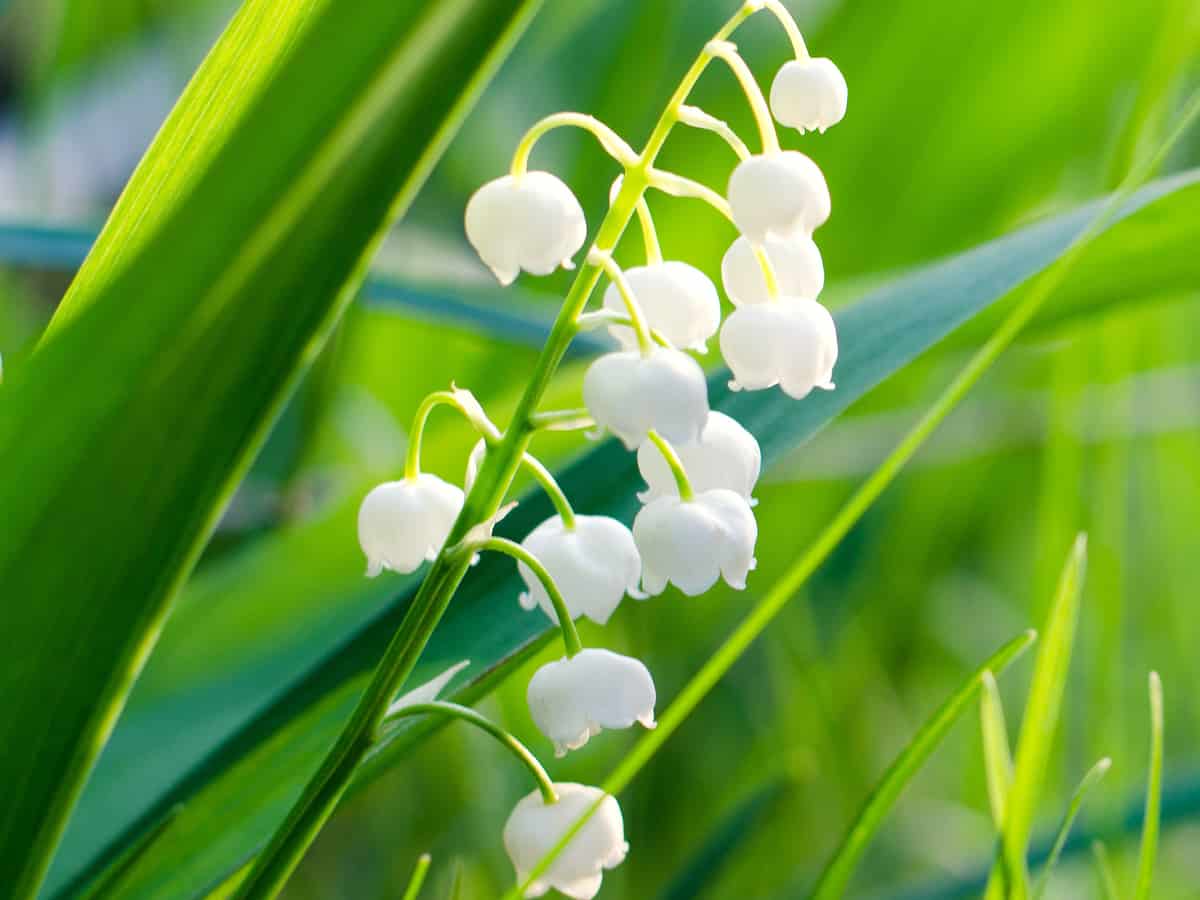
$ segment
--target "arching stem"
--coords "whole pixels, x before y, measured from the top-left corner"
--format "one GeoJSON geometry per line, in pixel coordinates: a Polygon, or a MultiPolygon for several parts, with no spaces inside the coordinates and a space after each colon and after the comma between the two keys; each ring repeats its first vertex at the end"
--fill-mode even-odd
{"type": "Polygon", "coordinates": [[[638,163],[638,154],[613,129],[592,116],[573,112],[561,112],[546,117],[533,125],[524,135],[516,148],[510,169],[512,176],[519,176],[527,170],[529,157],[536,142],[547,133],[560,127],[575,127],[587,131],[596,137],[602,148],[620,164],[627,168],[638,163]]]}
{"type": "Polygon", "coordinates": [[[535,457],[527,452],[523,455],[522,464],[533,476],[539,483],[548,496],[561,519],[565,530],[574,532],[576,524],[574,511],[568,499],[560,486],[550,471],[535,457]]]}
{"type": "Polygon", "coordinates": [[[764,277],[767,294],[770,301],[774,302],[778,300],[779,294],[779,288],[778,281],[774,267],[764,247],[759,245],[753,245],[754,253],[764,277]]]}
{"type": "Polygon", "coordinates": [[[490,420],[474,397],[469,391],[455,389],[448,391],[437,391],[426,396],[418,408],[415,415],[406,455],[405,468],[405,479],[414,480],[420,473],[420,456],[424,429],[431,412],[439,405],[448,405],[459,411],[485,440],[491,443],[501,436],[499,430],[490,420]]]}
{"type": "Polygon", "coordinates": [[[553,782],[534,754],[514,736],[473,709],[445,701],[431,701],[389,710],[383,721],[385,727],[405,718],[423,715],[438,715],[463,721],[473,725],[497,740],[525,766],[536,782],[546,804],[556,803],[558,799],[553,782]]]}
{"type": "Polygon", "coordinates": [[[761,139],[763,153],[779,152],[780,148],[776,131],[769,107],[760,87],[749,67],[730,41],[714,40],[707,45],[706,49],[714,58],[718,58],[727,63],[741,86],[754,115],[761,139]]]}
{"type": "Polygon", "coordinates": [[[809,58],[810,54],[798,25],[793,17],[780,0],[765,0],[763,7],[773,14],[785,31],[792,46],[794,55],[797,60],[803,60],[809,58]]]}
{"type": "Polygon", "coordinates": [[[653,346],[652,337],[642,309],[636,298],[629,283],[620,267],[612,257],[610,252],[593,249],[588,256],[589,263],[600,266],[615,284],[628,312],[632,327],[637,337],[639,348],[643,355],[649,355],[653,346]]]}
{"type": "Polygon", "coordinates": [[[471,553],[490,550],[503,553],[522,563],[532,571],[546,590],[554,609],[562,635],[566,655],[571,658],[583,649],[578,633],[561,591],[541,561],[520,544],[504,538],[492,537],[485,540],[463,546],[463,552],[471,553]]]}
{"type": "Polygon", "coordinates": [[[531,428],[536,431],[572,431],[588,429],[594,427],[595,423],[589,411],[585,408],[542,411],[534,413],[529,419],[531,428]]]}
{"type": "Polygon", "coordinates": [[[684,105],[679,108],[679,123],[695,128],[711,132],[719,136],[734,152],[740,161],[749,158],[752,154],[748,147],[736,132],[724,121],[695,106],[684,105]]]}
{"type": "Polygon", "coordinates": [[[636,212],[642,232],[645,250],[646,263],[650,265],[662,263],[663,259],[654,221],[648,204],[644,196],[637,201],[636,212]]]}
{"type": "Polygon", "coordinates": [[[674,477],[681,500],[688,502],[694,500],[695,495],[681,460],[672,445],[656,431],[652,429],[647,432],[648,439],[655,445],[662,455],[670,468],[674,477]]]}
{"type": "Polygon", "coordinates": [[[694,180],[675,173],[653,168],[648,174],[648,186],[659,190],[672,196],[701,200],[725,217],[728,221],[733,222],[731,209],[726,199],[717,192],[694,180]]]}
{"type": "MultiPolygon", "coordinates": [[[[581,332],[612,325],[621,325],[634,327],[632,318],[627,314],[608,309],[602,309],[580,315],[578,322],[578,327],[581,332]]],[[[674,344],[658,330],[652,328],[649,333],[653,341],[663,347],[669,349],[675,349],[674,344]]]]}

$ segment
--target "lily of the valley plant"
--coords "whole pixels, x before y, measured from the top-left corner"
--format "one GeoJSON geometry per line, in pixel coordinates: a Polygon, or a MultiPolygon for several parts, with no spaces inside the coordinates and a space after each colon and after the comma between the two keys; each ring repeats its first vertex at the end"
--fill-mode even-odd
{"type": "Polygon", "coordinates": [[[531,769],[539,788],[516,804],[502,837],[527,897],[553,889],[582,900],[599,892],[603,871],[621,863],[627,850],[619,804],[595,787],[551,782],[529,749],[473,711],[432,700],[434,691],[394,700],[475,555],[492,550],[513,556],[528,590],[513,601],[547,616],[561,629],[565,656],[538,669],[527,688],[532,717],[559,756],[582,746],[605,729],[655,726],[656,687],[644,662],[606,649],[582,647],[572,619],[583,616],[604,625],[626,596],[658,595],[671,583],[689,596],[701,595],[720,580],[741,590],[755,565],[756,524],[752,494],[762,464],[758,442],[738,421],[709,409],[705,374],[690,352],[704,353],[715,336],[736,390],[780,389],[799,401],[814,389],[833,390],[838,346],[834,320],[817,299],[825,281],[822,260],[812,235],[830,216],[830,195],[820,168],[804,153],[781,150],[774,123],[820,133],[843,118],[847,101],[846,81],[831,60],[811,57],[795,22],[778,0],[747,1],[701,51],[640,152],[592,116],[558,113],[535,124],[518,144],[509,173],[482,186],[469,201],[465,217],[467,238],[501,283],[580,266],[521,402],[506,429],[498,428],[468,391],[455,387],[429,395],[416,413],[403,477],[375,487],[362,502],[357,529],[369,577],[386,570],[408,573],[432,560],[422,587],[345,733],[241,888],[244,896],[268,896],[282,885],[371,747],[398,717],[422,714],[451,715],[482,727],[501,739],[531,769]],[[530,448],[539,430],[575,428],[612,433],[636,456],[647,487],[632,528],[610,517],[580,515],[530,448]],[[664,259],[646,196],[648,189],[700,200],[734,223],[740,233],[720,263],[724,290],[735,309],[723,320],[719,293],[704,273],[686,261],[664,259]],[[528,168],[538,139],[564,125],[590,131],[619,166],[608,209],[589,247],[585,213],[569,187],[553,174],[528,168]],[[445,404],[461,413],[481,438],[468,463],[464,490],[420,470],[421,433],[432,409],[445,404]],[[737,156],[724,195],[655,163],[676,124],[704,129],[723,139],[737,156]],[[606,327],[620,347],[593,361],[582,384],[586,410],[542,410],[539,403],[569,343],[581,330],[606,327]],[[697,80],[714,60],[728,67],[746,94],[758,128],[757,154],[725,123],[686,102],[697,80]],[[730,37],[751,14],[766,9],[782,24],[796,56],[776,73],[767,99],[730,37]],[[557,512],[518,543],[491,536],[515,474],[523,465],[549,494],[557,512]],[[645,246],[645,264],[622,271],[613,254],[626,227],[636,216],[645,246]],[[590,817],[549,863],[543,859],[588,811],[590,817]],[[598,309],[586,309],[601,277],[609,280],[598,309]]]}

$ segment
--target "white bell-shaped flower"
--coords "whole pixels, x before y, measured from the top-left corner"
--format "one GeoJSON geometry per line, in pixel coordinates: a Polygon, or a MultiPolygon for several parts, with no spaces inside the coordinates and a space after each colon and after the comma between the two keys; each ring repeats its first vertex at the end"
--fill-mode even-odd
{"type": "MultiPolygon", "coordinates": [[[[796,234],[788,238],[768,235],[762,247],[774,273],[779,296],[816,299],[824,287],[824,269],[821,254],[811,237],[805,234],[796,234]]],[[[725,292],[735,306],[768,303],[771,299],[764,273],[753,244],[744,236],[739,236],[728,249],[722,260],[721,272],[725,292]]]]}
{"type": "Polygon", "coordinates": [[[654,728],[655,687],[650,673],[641,661],[600,648],[585,648],[575,655],[548,663],[537,670],[529,684],[527,697],[531,714],[538,727],[555,745],[556,755],[563,756],[567,751],[580,748],[603,729],[624,729],[638,722],[647,728],[654,728]]]}
{"type": "Polygon", "coordinates": [[[571,839],[545,872],[529,885],[525,893],[526,898],[540,897],[553,888],[573,900],[591,900],[601,888],[603,871],[621,865],[628,852],[621,811],[616,799],[597,788],[573,783],[557,783],[553,786],[559,797],[557,803],[547,804],[539,791],[534,791],[520,800],[506,822],[503,834],[504,846],[515,869],[518,882],[523,883],[532,871],[578,820],[599,801],[598,809],[571,839]]]}
{"type": "Polygon", "coordinates": [[[646,439],[647,430],[655,429],[671,443],[684,443],[697,439],[704,426],[709,410],[705,376],[698,363],[683,352],[656,346],[645,357],[639,351],[623,351],[603,355],[593,362],[585,375],[583,387],[584,402],[599,427],[609,429],[632,451],[646,439]]]}
{"type": "Polygon", "coordinates": [[[787,62],[777,73],[770,91],[770,108],[776,120],[786,126],[794,127],[800,131],[815,130],[822,132],[841,121],[847,110],[848,88],[844,77],[836,65],[827,58],[809,58],[787,62]]]}
{"type": "Polygon", "coordinates": [[[413,572],[426,560],[433,560],[444,544],[464,502],[462,490],[433,475],[422,473],[414,478],[384,483],[374,488],[363,500],[358,513],[358,532],[360,545],[367,558],[367,576],[374,577],[385,569],[403,573],[413,572]]]}
{"type": "MultiPolygon", "coordinates": [[[[538,525],[522,542],[522,546],[541,562],[560,589],[572,618],[584,616],[602,625],[606,623],[627,592],[635,598],[645,598],[638,588],[641,571],[641,560],[630,530],[622,523],[610,517],[575,515],[575,530],[567,530],[557,514],[538,525]]],[[[543,584],[524,563],[518,563],[518,570],[528,590],[519,597],[521,606],[529,611],[539,605],[553,623],[558,621],[555,610],[543,584]]]]}
{"type": "Polygon", "coordinates": [[[828,219],[831,207],[830,194],[824,177],[817,165],[807,156],[797,151],[781,151],[750,157],[740,163],[731,174],[727,192],[733,219],[739,230],[753,242],[763,244],[770,234],[780,237],[811,233],[828,219]]]}
{"type": "MultiPolygon", "coordinates": [[[[694,489],[697,493],[719,488],[733,490],[754,504],[751,494],[760,474],[762,461],[761,450],[755,437],[733,418],[718,411],[712,411],[698,441],[673,446],[694,489]]],[[[638,467],[649,489],[637,495],[644,504],[660,496],[675,496],[678,492],[676,480],[661,452],[654,444],[647,442],[638,449],[638,467]]]]}
{"type": "Polygon", "coordinates": [[[719,336],[722,354],[733,375],[730,388],[756,390],[779,385],[791,398],[802,399],[814,388],[833,389],[832,374],[838,355],[836,327],[827,309],[816,301],[786,298],[779,302],[737,308],[726,320],[719,336]]]}
{"type": "Polygon", "coordinates": [[[686,594],[694,596],[704,593],[722,576],[733,589],[744,590],[746,575],[755,567],[754,548],[757,536],[757,525],[748,501],[739,493],[725,489],[715,489],[696,494],[693,500],[685,501],[673,496],[662,496],[645,505],[634,520],[633,533],[643,560],[643,588],[652,595],[660,594],[670,581],[686,594]]]}
{"type": "MultiPolygon", "coordinates": [[[[715,287],[709,278],[697,268],[681,261],[668,261],[629,269],[624,273],[650,328],[657,330],[674,346],[703,352],[707,350],[707,340],[716,333],[721,321],[720,301],[715,287]]],[[[604,294],[603,303],[605,309],[625,313],[626,306],[616,285],[611,283],[604,294]]],[[[626,349],[636,349],[638,345],[633,329],[626,326],[610,326],[610,333],[626,349]]]]}
{"type": "Polygon", "coordinates": [[[473,194],[466,208],[466,232],[469,241],[502,284],[509,285],[522,269],[536,275],[548,275],[559,267],[572,268],[571,258],[582,246],[586,238],[586,221],[581,206],[567,185],[553,174],[542,171],[531,171],[518,175],[508,175],[486,183],[473,194]]]}

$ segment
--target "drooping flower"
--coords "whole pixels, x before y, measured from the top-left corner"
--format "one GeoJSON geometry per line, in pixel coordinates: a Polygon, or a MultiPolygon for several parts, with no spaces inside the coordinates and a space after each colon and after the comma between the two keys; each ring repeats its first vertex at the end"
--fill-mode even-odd
{"type": "Polygon", "coordinates": [[[433,560],[444,544],[464,502],[462,490],[431,474],[422,473],[413,478],[384,483],[374,488],[363,500],[358,513],[358,532],[360,545],[367,558],[367,576],[374,577],[385,569],[403,573],[414,572],[424,560],[433,560]]]}
{"type": "MultiPolygon", "coordinates": [[[[638,587],[641,571],[641,560],[631,532],[624,524],[611,517],[576,515],[574,530],[567,530],[557,514],[542,522],[522,541],[522,545],[544,565],[560,589],[572,617],[584,616],[600,624],[605,624],[627,593],[636,598],[644,598],[638,587]]],[[[530,610],[539,605],[553,623],[557,617],[544,585],[524,563],[518,563],[518,570],[528,590],[519,597],[522,608],[530,610]]]]}
{"type": "Polygon", "coordinates": [[[538,275],[548,275],[559,267],[572,268],[571,258],[582,246],[586,238],[586,222],[582,208],[567,185],[550,172],[530,171],[519,175],[507,175],[487,183],[477,190],[471,198],[466,209],[466,232],[469,241],[502,284],[509,285],[522,270],[538,275]]]}
{"type": "Polygon", "coordinates": [[[632,451],[646,439],[647,430],[655,429],[673,443],[685,443],[696,439],[703,428],[709,412],[706,383],[703,371],[695,360],[680,351],[655,346],[646,356],[636,351],[624,351],[605,354],[593,362],[585,375],[583,387],[584,402],[599,427],[609,429],[632,451]]]}
{"type": "Polygon", "coordinates": [[[801,131],[816,130],[822,132],[841,121],[847,110],[848,88],[844,77],[836,65],[827,58],[809,58],[787,62],[777,73],[770,91],[770,107],[775,119],[783,125],[793,127],[801,131]]]}
{"type": "Polygon", "coordinates": [[[686,501],[674,496],[661,496],[644,506],[635,519],[633,533],[643,561],[643,588],[652,595],[660,594],[670,581],[689,597],[702,594],[714,585],[722,575],[731,588],[744,589],[746,576],[755,567],[754,550],[758,527],[748,501],[741,494],[725,489],[713,489],[695,495],[694,500],[686,501]]]}
{"type": "Polygon", "coordinates": [[[548,869],[527,888],[525,898],[536,898],[553,889],[574,900],[591,900],[599,891],[604,870],[614,868],[623,862],[628,851],[620,808],[615,798],[594,787],[570,783],[554,784],[559,798],[556,803],[547,804],[539,791],[534,791],[519,801],[505,824],[503,835],[504,846],[516,871],[518,882],[523,883],[535,867],[577,821],[599,801],[599,807],[567,844],[548,869]]]}
{"type": "Polygon", "coordinates": [[[647,728],[654,728],[655,687],[650,673],[641,661],[600,648],[585,648],[575,655],[551,662],[539,668],[530,681],[527,694],[530,711],[537,726],[554,744],[558,756],[583,746],[603,729],[624,729],[638,722],[647,728]]]}
{"type": "MultiPolygon", "coordinates": [[[[674,446],[694,490],[700,492],[721,488],[732,490],[754,503],[751,494],[761,471],[761,450],[755,437],[733,418],[718,411],[712,411],[698,441],[674,446]]],[[[658,448],[648,441],[638,449],[638,467],[649,489],[637,495],[644,504],[659,496],[677,496],[678,490],[674,475],[658,448]]]]}
{"type": "Polygon", "coordinates": [[[836,327],[827,309],[816,301],[786,298],[778,302],[737,308],[725,321],[720,336],[721,352],[734,377],[730,384],[731,389],[757,390],[779,385],[791,398],[802,399],[814,388],[833,389],[832,374],[838,355],[836,327]]]}
{"type": "Polygon", "coordinates": [[[787,238],[797,234],[809,235],[829,218],[831,206],[829,191],[823,174],[811,159],[799,151],[781,151],[750,157],[738,164],[730,178],[727,195],[734,221],[740,231],[752,241],[761,245],[771,235],[787,238]]]}
{"type": "MultiPolygon", "coordinates": [[[[651,328],[661,333],[669,342],[677,347],[706,352],[706,341],[716,333],[721,321],[720,301],[715,287],[705,273],[688,264],[678,260],[626,269],[625,276],[651,328]]],[[[638,345],[633,329],[626,326],[610,326],[611,335],[626,349],[636,349],[638,345]]],[[[619,312],[625,312],[625,304],[616,285],[610,284],[603,297],[604,308],[619,312]]]]}
{"type": "MultiPolygon", "coordinates": [[[[797,234],[787,238],[768,235],[762,247],[774,273],[779,296],[816,299],[824,287],[824,269],[820,251],[809,235],[797,234]]],[[[735,306],[768,303],[771,299],[763,269],[756,255],[754,246],[745,236],[739,236],[731,245],[722,259],[722,281],[727,295],[735,306]]]]}

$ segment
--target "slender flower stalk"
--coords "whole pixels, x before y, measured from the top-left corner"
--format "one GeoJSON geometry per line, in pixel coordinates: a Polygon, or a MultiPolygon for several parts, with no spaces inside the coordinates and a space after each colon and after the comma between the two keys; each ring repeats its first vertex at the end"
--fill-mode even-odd
{"type": "Polygon", "coordinates": [[[695,496],[689,479],[679,455],[671,444],[656,431],[652,429],[647,434],[649,440],[659,451],[670,468],[676,483],[680,498],[685,502],[694,500],[695,496]]]}
{"type": "MultiPolygon", "coordinates": [[[[594,250],[588,255],[589,262],[600,265],[616,286],[627,310],[630,322],[637,338],[639,348],[643,355],[648,355],[653,345],[653,340],[643,311],[624,273],[609,252],[594,250]]],[[[644,198],[639,198],[639,203],[644,203],[644,198]]]]}
{"type": "Polygon", "coordinates": [[[526,768],[534,779],[546,804],[555,804],[559,800],[554,784],[534,754],[515,737],[495,723],[473,709],[445,701],[432,701],[405,706],[389,711],[381,724],[388,727],[405,718],[424,715],[436,715],[460,720],[469,723],[497,740],[526,768]]]}
{"type": "Polygon", "coordinates": [[[701,108],[688,105],[680,106],[679,115],[679,123],[695,128],[711,132],[719,136],[734,152],[740,161],[749,158],[752,154],[749,148],[736,132],[724,121],[708,113],[701,108]]]}
{"type": "Polygon", "coordinates": [[[763,153],[779,152],[780,148],[774,122],[765,97],[748,65],[731,42],[714,40],[710,42],[707,49],[715,57],[720,59],[728,65],[737,79],[751,107],[760,135],[763,153]]]}
{"type": "Polygon", "coordinates": [[[448,405],[459,411],[485,440],[494,441],[499,439],[500,431],[488,418],[474,398],[469,392],[457,390],[433,392],[424,398],[415,415],[406,456],[405,469],[405,477],[409,480],[415,480],[420,473],[419,463],[424,429],[430,414],[438,405],[448,405]]]}
{"type": "Polygon", "coordinates": [[[595,136],[604,150],[624,167],[628,168],[637,164],[639,157],[628,143],[606,124],[592,116],[573,112],[560,112],[546,117],[533,125],[522,138],[514,154],[510,172],[515,177],[525,173],[531,153],[537,141],[552,130],[564,127],[574,127],[587,131],[595,136]]]}
{"type": "Polygon", "coordinates": [[[573,508],[561,487],[550,471],[534,456],[527,452],[523,458],[522,464],[535,478],[546,493],[562,521],[564,529],[571,531],[575,529],[575,516],[573,508]]]}
{"type": "Polygon", "coordinates": [[[643,235],[646,261],[648,265],[661,263],[663,259],[660,245],[651,211],[645,197],[640,197],[637,203],[636,212],[643,235]]]}

